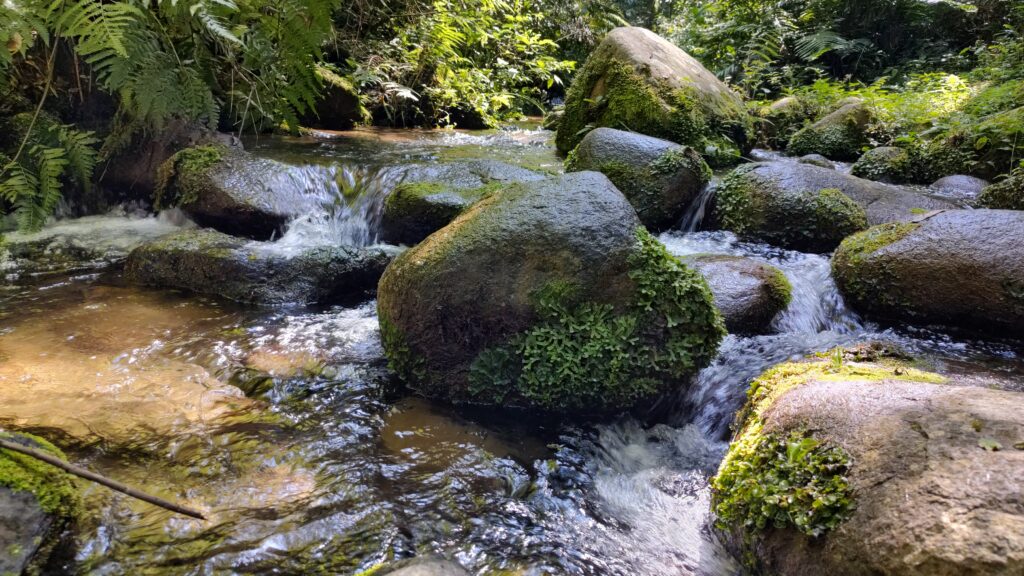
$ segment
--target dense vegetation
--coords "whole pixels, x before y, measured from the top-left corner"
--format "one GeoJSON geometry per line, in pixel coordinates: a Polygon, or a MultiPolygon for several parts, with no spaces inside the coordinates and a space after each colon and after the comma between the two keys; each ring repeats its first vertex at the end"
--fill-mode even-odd
{"type": "Polygon", "coordinates": [[[484,127],[547,110],[561,98],[575,70],[608,29],[627,23],[646,26],[677,43],[749,98],[753,108],[785,95],[795,96],[801,113],[788,117],[763,116],[779,141],[838,101],[853,96],[865,99],[875,112],[871,144],[903,146],[910,158],[906,180],[921,181],[958,170],[993,177],[1010,172],[1021,160],[1017,140],[1024,118],[1018,107],[1024,90],[1024,6],[1007,0],[946,1],[895,0],[685,0],[357,0],[153,0],[15,0],[0,5],[0,72],[0,197],[5,211],[17,211],[21,227],[38,228],[72,187],[89,188],[97,162],[120,152],[141,134],[155,134],[170,121],[183,120],[226,132],[298,130],[307,118],[315,118],[321,99],[339,91],[359,100],[357,121],[401,126],[424,125],[484,127]]]}

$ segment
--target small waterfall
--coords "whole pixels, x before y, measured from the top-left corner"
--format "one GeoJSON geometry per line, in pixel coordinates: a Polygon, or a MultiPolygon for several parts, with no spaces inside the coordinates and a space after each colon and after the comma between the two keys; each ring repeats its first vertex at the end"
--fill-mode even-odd
{"type": "Polygon", "coordinates": [[[721,182],[720,178],[716,176],[712,180],[701,192],[695,200],[689,205],[680,222],[678,229],[685,233],[698,232],[717,189],[721,182]]]}

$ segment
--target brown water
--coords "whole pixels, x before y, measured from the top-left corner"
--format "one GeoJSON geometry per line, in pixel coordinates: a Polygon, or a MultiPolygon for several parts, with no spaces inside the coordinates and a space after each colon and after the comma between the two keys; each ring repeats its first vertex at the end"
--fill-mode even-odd
{"type": "MultiPolygon", "coordinates": [[[[191,520],[96,487],[86,487],[88,512],[68,574],[352,574],[392,559],[432,552],[448,555],[478,574],[728,575],[738,568],[708,529],[709,479],[723,453],[725,431],[750,379],[770,364],[837,345],[882,338],[910,348],[944,370],[1002,375],[1007,381],[1021,380],[1020,344],[971,341],[919,329],[879,330],[847,311],[830,280],[827,258],[741,243],[726,234],[666,234],[661,238],[672,251],[744,254],[780,265],[794,285],[794,304],[777,322],[777,334],[752,338],[728,337],[718,360],[644,422],[628,416],[602,425],[531,420],[515,414],[462,411],[415,397],[397,388],[383,364],[374,302],[349,307],[248,309],[214,299],[124,286],[115,263],[134,242],[175,229],[165,221],[117,216],[61,225],[72,231],[52,243],[45,260],[0,261],[8,279],[0,287],[0,427],[40,432],[67,448],[73,461],[155,494],[205,511],[208,521],[191,520]],[[52,252],[77,241],[77,249],[59,259],[52,252]]],[[[329,140],[264,140],[249,147],[285,161],[347,167],[478,157],[558,164],[544,134],[533,130],[476,134],[368,131],[329,140]]]]}

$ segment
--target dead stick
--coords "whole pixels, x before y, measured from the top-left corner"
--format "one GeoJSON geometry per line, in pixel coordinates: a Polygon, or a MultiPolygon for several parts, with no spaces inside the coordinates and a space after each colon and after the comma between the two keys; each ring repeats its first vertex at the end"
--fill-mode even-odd
{"type": "Polygon", "coordinates": [[[195,518],[206,520],[205,516],[199,512],[142,492],[116,481],[107,478],[75,465],[63,461],[49,454],[24,445],[0,439],[0,448],[6,449],[32,457],[57,467],[69,473],[97,483],[132,497],[171,511],[195,518]]]}

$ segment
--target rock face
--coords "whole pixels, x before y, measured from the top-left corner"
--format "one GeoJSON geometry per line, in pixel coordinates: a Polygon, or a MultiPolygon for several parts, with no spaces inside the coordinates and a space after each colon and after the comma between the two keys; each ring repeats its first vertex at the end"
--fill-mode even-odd
{"type": "Polygon", "coordinates": [[[620,27],[608,33],[577,74],[566,95],[565,111],[558,127],[556,141],[559,152],[568,153],[579,143],[587,126],[620,128],[627,125],[630,130],[694,147],[713,165],[735,163],[740,153],[752,144],[752,124],[741,98],[693,58],[670,42],[641,27],[620,27]]]}
{"type": "MultiPolygon", "coordinates": [[[[989,184],[987,181],[973,176],[965,175],[952,175],[941,178],[930,185],[929,188],[935,194],[953,199],[962,200],[972,200],[978,197],[989,184]]],[[[989,206],[993,208],[998,208],[995,206],[989,206]]]]}
{"type": "Polygon", "coordinates": [[[382,224],[382,235],[388,243],[415,244],[446,225],[475,202],[506,184],[541,180],[545,176],[526,169],[491,160],[475,160],[463,162],[417,167],[410,170],[399,185],[390,194],[384,204],[382,224]]]}
{"type": "Polygon", "coordinates": [[[906,150],[896,147],[878,147],[865,152],[852,167],[851,174],[858,177],[870,180],[889,183],[903,183],[912,181],[911,166],[911,157],[906,150]]]}
{"type": "Polygon", "coordinates": [[[872,114],[867,106],[859,102],[854,102],[843,106],[793,135],[787,147],[788,154],[799,156],[814,153],[823,155],[832,160],[847,161],[855,161],[861,154],[862,148],[868,144],[866,132],[872,118],[872,114]]]}
{"type": "Polygon", "coordinates": [[[1024,397],[1022,393],[954,385],[940,376],[915,370],[891,361],[858,362],[845,359],[840,367],[828,360],[777,366],[752,384],[750,403],[741,415],[741,428],[713,483],[720,526],[728,530],[738,548],[744,545],[761,572],[793,576],[886,574],[916,576],[1003,575],[1024,574],[1024,484],[1024,451],[1018,448],[1024,433],[1024,397]]]}
{"type": "Polygon", "coordinates": [[[257,239],[267,239],[280,232],[290,219],[319,210],[334,199],[321,196],[306,189],[304,183],[296,179],[289,166],[273,160],[258,158],[244,151],[215,146],[202,146],[181,151],[166,161],[161,167],[155,198],[156,207],[179,207],[201,226],[210,227],[229,234],[257,239]]]}
{"type": "MultiPolygon", "coordinates": [[[[35,574],[44,569],[64,531],[76,520],[79,513],[79,493],[71,477],[55,468],[25,455],[0,449],[0,574],[35,574]]],[[[51,444],[34,436],[0,432],[0,438],[37,449],[65,459],[62,453],[51,444]]]]}
{"type": "Polygon", "coordinates": [[[911,321],[981,329],[991,332],[1000,331],[1018,335],[1024,334],[1024,247],[1019,240],[1024,232],[1024,212],[1004,210],[951,210],[923,217],[918,221],[877,226],[845,240],[833,256],[832,267],[837,284],[851,305],[867,314],[884,319],[899,318],[911,321]]]}
{"type": "Polygon", "coordinates": [[[567,161],[567,171],[593,170],[604,173],[626,197],[634,207],[642,223],[650,229],[662,230],[677,224],[689,205],[700,193],[710,180],[711,170],[698,153],[691,148],[678,145],[665,140],[609,128],[596,128],[586,135],[567,161]]]}
{"type": "Polygon", "coordinates": [[[391,258],[388,253],[376,248],[331,247],[314,247],[293,255],[280,252],[270,243],[251,242],[208,229],[186,231],[136,248],[128,256],[125,275],[129,281],[150,286],[181,288],[200,293],[216,295],[240,302],[258,304],[306,304],[356,300],[370,294],[391,258]]]}
{"type": "Polygon", "coordinates": [[[705,277],[713,295],[715,305],[722,314],[727,328],[730,332],[747,334],[765,332],[777,314],[787,307],[791,299],[791,286],[783,273],[775,267],[745,257],[722,255],[695,255],[682,258],[684,263],[694,268],[705,277]]]}
{"type": "Polygon", "coordinates": [[[1024,169],[1018,168],[1002,181],[984,188],[977,200],[977,205],[981,207],[997,209],[1024,210],[1024,169]]]}
{"type": "Polygon", "coordinates": [[[631,205],[606,177],[596,172],[579,172],[531,183],[512,185],[483,199],[448,225],[399,257],[387,269],[378,287],[378,307],[383,343],[393,371],[423,394],[455,402],[535,407],[556,412],[609,412],[623,410],[665,391],[710,361],[724,330],[703,277],[682,265],[642,228],[631,205]]]}
{"type": "Polygon", "coordinates": [[[745,238],[764,241],[796,250],[826,252],[835,248],[843,238],[870,225],[913,219],[928,211],[956,207],[952,202],[935,198],[907,189],[869,181],[813,165],[771,162],[743,165],[728,175],[716,193],[715,212],[718,225],[745,238]]]}

